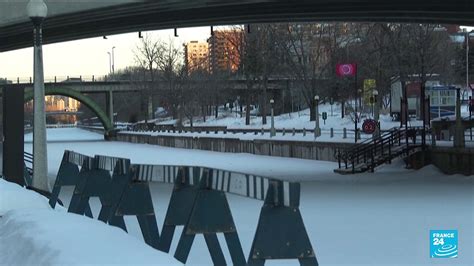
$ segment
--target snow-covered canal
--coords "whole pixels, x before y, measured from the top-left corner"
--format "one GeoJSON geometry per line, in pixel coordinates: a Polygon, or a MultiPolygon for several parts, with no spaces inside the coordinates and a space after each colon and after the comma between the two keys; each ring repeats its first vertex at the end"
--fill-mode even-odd
{"type": "MultiPolygon", "coordinates": [[[[474,190],[473,177],[455,175],[446,176],[430,165],[419,171],[406,170],[400,161],[381,167],[374,173],[344,176],[333,174],[336,163],[283,158],[180,149],[141,144],[103,141],[101,135],[77,129],[48,129],[48,149],[49,171],[53,181],[65,148],[90,155],[100,154],[130,158],[137,163],[200,165],[271,176],[292,178],[303,181],[301,196],[301,212],[320,265],[474,265],[474,190]],[[459,240],[459,254],[457,259],[430,259],[430,245],[429,232],[436,229],[458,230],[459,240]]],[[[259,212],[262,202],[233,195],[228,195],[231,207],[245,254],[248,254],[256,227],[259,212]]],[[[155,183],[151,186],[159,227],[161,228],[172,189],[171,185],[155,183]]],[[[197,237],[194,243],[188,261],[188,265],[212,265],[203,237],[197,237]]],[[[142,239],[136,220],[129,217],[126,221],[130,234],[142,239]]],[[[296,261],[269,262],[265,265],[297,265],[296,261]]],[[[67,204],[70,198],[71,189],[65,189],[60,196],[67,204]]],[[[26,135],[25,151],[31,151],[31,135],[26,135]]],[[[93,210],[98,214],[99,202],[93,198],[93,210]]],[[[176,247],[177,237],[172,246],[171,257],[176,247]]],[[[221,242],[225,248],[224,239],[220,238],[221,242]]],[[[225,253],[230,263],[229,254],[225,253]]],[[[176,237],[181,233],[178,229],[176,237]]]]}

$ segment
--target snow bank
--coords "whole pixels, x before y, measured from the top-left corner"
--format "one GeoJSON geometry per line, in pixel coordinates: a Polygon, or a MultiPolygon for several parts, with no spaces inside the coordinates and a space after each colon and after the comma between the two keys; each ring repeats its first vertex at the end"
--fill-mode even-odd
{"type": "Polygon", "coordinates": [[[10,210],[29,209],[51,209],[46,198],[39,194],[28,190],[20,186],[15,183],[8,182],[0,178],[0,217],[10,210]]]}
{"type": "Polygon", "coordinates": [[[120,229],[86,217],[61,211],[52,210],[49,206],[46,198],[32,191],[27,190],[15,184],[0,179],[0,265],[76,265],[93,264],[97,265],[112,264],[121,264],[138,265],[142,264],[167,265],[181,265],[172,256],[153,249],[142,241],[136,239],[120,229]]]}
{"type": "Polygon", "coordinates": [[[144,264],[167,265],[182,265],[169,255],[156,250],[148,246],[143,242],[132,237],[120,229],[80,215],[49,210],[33,210],[18,210],[10,211],[0,219],[0,253],[4,253],[0,257],[0,264],[31,265],[76,265],[93,264],[97,265],[112,264],[120,264],[137,265],[144,264]]]}

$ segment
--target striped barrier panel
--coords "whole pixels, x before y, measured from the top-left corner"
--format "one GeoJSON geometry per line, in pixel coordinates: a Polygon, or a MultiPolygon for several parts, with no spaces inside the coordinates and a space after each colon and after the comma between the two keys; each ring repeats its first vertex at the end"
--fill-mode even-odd
{"type": "MultiPolygon", "coordinates": [[[[91,197],[98,197],[102,206],[100,212],[99,217],[104,217],[109,211],[110,204],[106,204],[109,198],[109,190],[112,180],[112,172],[109,167],[100,167],[105,165],[99,155],[94,157],[95,158],[88,157],[84,159],[78,176],[76,185],[69,205],[68,212],[76,213],[81,215],[85,214],[89,201],[91,197]]],[[[125,224],[123,220],[115,221],[115,224],[125,230],[125,224]]],[[[70,156],[70,160],[76,159],[80,161],[79,156],[70,156]]]]}
{"type": "Polygon", "coordinates": [[[319,265],[308,236],[299,210],[300,192],[300,183],[219,169],[194,166],[148,165],[140,164],[130,164],[130,160],[105,156],[85,157],[66,151],[62,160],[72,164],[82,161],[81,169],[76,179],[77,185],[68,211],[84,214],[90,197],[97,196],[103,204],[98,219],[126,230],[123,215],[136,215],[146,244],[168,253],[176,226],[184,226],[174,257],[185,264],[196,235],[203,234],[214,265],[227,265],[216,233],[223,233],[234,265],[263,265],[267,259],[298,259],[301,265],[319,265]],[[247,262],[245,259],[230,208],[225,193],[229,193],[265,201],[260,214],[257,228],[247,262]],[[148,183],[157,182],[174,184],[173,190],[160,237],[148,183]]]}
{"type": "MultiPolygon", "coordinates": [[[[87,169],[82,167],[85,161],[89,162],[92,158],[82,154],[73,151],[65,150],[63,156],[53,188],[50,199],[49,198],[49,203],[52,208],[55,208],[62,186],[76,186],[80,177],[86,175],[87,169]]],[[[92,217],[91,207],[87,202],[84,212],[87,217],[92,217]]]]}
{"type": "Polygon", "coordinates": [[[170,247],[176,226],[185,226],[178,243],[174,257],[185,264],[196,234],[203,234],[213,261],[215,265],[227,265],[221,248],[217,238],[217,233],[223,233],[234,265],[246,265],[245,257],[238,237],[237,232],[224,191],[209,189],[209,179],[212,175],[212,170],[207,168],[186,166],[142,165],[134,165],[136,172],[136,180],[141,180],[150,182],[161,182],[175,184],[166,215],[161,235],[159,242],[158,249],[165,252],[169,252],[170,247]]]}
{"type": "Polygon", "coordinates": [[[130,160],[121,158],[101,156],[96,156],[98,167],[112,172],[111,181],[107,195],[102,204],[102,208],[98,219],[108,223],[112,225],[117,226],[127,231],[123,216],[128,215],[136,216],[144,239],[147,244],[155,248],[158,246],[159,232],[148,182],[141,182],[137,180],[133,180],[135,175],[135,169],[130,167],[130,160]]]}
{"type": "Polygon", "coordinates": [[[146,165],[133,165],[136,169],[136,180],[155,182],[173,183],[174,187],[164,223],[158,248],[165,252],[169,251],[174,232],[176,226],[180,225],[184,226],[174,257],[185,264],[196,234],[203,234],[215,265],[226,265],[222,251],[216,237],[216,233],[223,233],[234,265],[263,265],[267,259],[298,259],[301,265],[318,265],[316,257],[308,236],[299,210],[300,196],[300,183],[254,175],[210,168],[186,166],[146,165]],[[230,193],[264,201],[249,257],[247,263],[243,257],[243,253],[225,193],[230,193]]]}
{"type": "Polygon", "coordinates": [[[130,170],[130,160],[121,158],[96,155],[94,158],[81,154],[66,150],[56,179],[50,203],[53,208],[54,208],[62,186],[72,185],[75,186],[74,191],[68,211],[79,214],[88,216],[92,218],[92,213],[90,209],[89,200],[92,197],[99,197],[102,206],[99,214],[98,219],[102,221],[121,228],[127,231],[125,222],[123,218],[124,215],[135,215],[139,223],[145,242],[151,246],[156,247],[158,242],[159,233],[148,184],[147,182],[132,182],[132,177],[134,176],[130,170]]]}

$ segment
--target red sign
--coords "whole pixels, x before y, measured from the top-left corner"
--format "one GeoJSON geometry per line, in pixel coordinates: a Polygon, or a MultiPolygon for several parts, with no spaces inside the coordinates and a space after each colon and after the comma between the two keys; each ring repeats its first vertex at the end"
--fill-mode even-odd
{"type": "Polygon", "coordinates": [[[367,119],[365,120],[364,121],[362,127],[363,132],[367,134],[371,134],[374,133],[377,127],[377,122],[375,120],[371,119],[367,119]]]}
{"type": "Polygon", "coordinates": [[[357,65],[355,64],[337,64],[336,67],[336,72],[337,76],[341,77],[350,76],[355,76],[355,75],[357,71],[357,65]]]}

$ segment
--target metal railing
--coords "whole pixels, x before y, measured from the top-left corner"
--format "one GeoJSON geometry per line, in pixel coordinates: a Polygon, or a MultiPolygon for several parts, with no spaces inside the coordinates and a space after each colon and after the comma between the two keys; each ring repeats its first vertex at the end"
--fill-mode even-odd
{"type": "MultiPolygon", "coordinates": [[[[239,134],[262,135],[269,134],[272,130],[269,128],[227,128],[227,126],[185,126],[181,127],[173,125],[159,125],[152,123],[144,124],[143,122],[138,124],[130,125],[123,129],[125,131],[147,133],[173,133],[177,134],[186,133],[211,134],[239,134]]],[[[282,136],[314,136],[314,128],[276,128],[274,131],[282,136]]],[[[342,136],[343,139],[354,138],[355,130],[346,128],[338,129],[331,128],[329,129],[320,129],[322,136],[328,136],[333,139],[337,135],[342,136]]],[[[372,138],[372,134],[361,134],[359,130],[360,139],[372,138]]],[[[387,132],[386,130],[382,130],[382,132],[387,132]]]]}
{"type": "MultiPolygon", "coordinates": [[[[123,81],[119,80],[113,78],[106,75],[89,75],[85,76],[79,75],[77,76],[59,76],[45,77],[44,82],[47,83],[70,83],[93,82],[97,82],[118,81],[123,81]]],[[[33,77],[18,77],[14,78],[4,78],[7,80],[6,84],[33,84],[33,77]]],[[[128,80],[122,80],[125,81],[130,81],[128,80]]]]}
{"type": "MultiPolygon", "coordinates": [[[[392,159],[403,154],[409,155],[410,152],[415,149],[423,145],[419,142],[417,144],[417,137],[423,134],[423,130],[419,128],[411,128],[407,129],[403,128],[392,128],[392,129],[380,135],[364,141],[358,144],[354,147],[350,149],[341,151],[337,151],[335,155],[337,159],[339,170],[343,169],[347,170],[348,169],[350,173],[363,172],[369,170],[373,172],[376,166],[380,165],[387,162],[390,163],[392,159]]],[[[343,173],[348,171],[340,171],[336,170],[336,172],[343,173]]]]}

